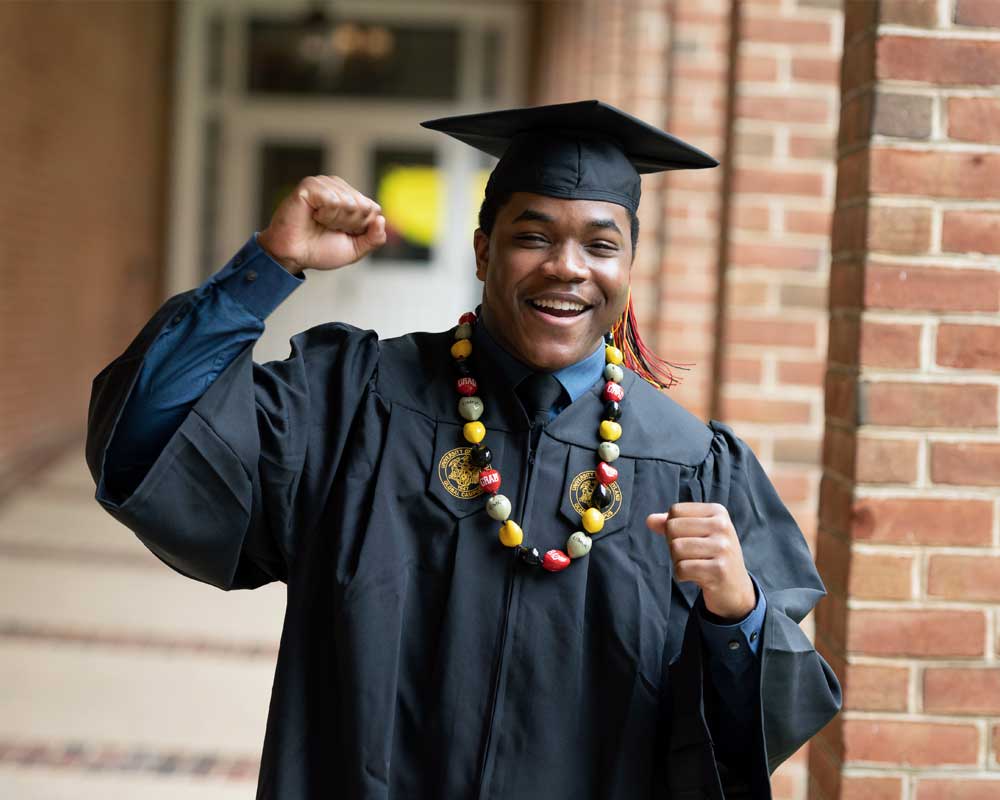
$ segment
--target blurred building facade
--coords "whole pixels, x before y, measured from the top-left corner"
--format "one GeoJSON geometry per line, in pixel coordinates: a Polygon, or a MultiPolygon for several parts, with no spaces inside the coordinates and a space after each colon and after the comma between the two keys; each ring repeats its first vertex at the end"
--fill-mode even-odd
{"type": "Polygon", "coordinates": [[[93,374],[121,351],[164,296],[195,286],[265,223],[277,200],[305,173],[336,173],[380,200],[390,220],[391,246],[370,263],[331,275],[316,274],[269,319],[257,360],[284,356],[291,333],[335,317],[390,335],[415,328],[443,328],[476,297],[470,237],[490,160],[417,126],[420,119],[488,108],[598,97],[664,127],[721,159],[718,170],[645,176],[633,289],[646,338],[664,358],[692,364],[672,396],[700,417],[724,419],[753,445],[812,545],[831,593],[818,616],[818,641],[846,686],[846,711],[809,749],[796,755],[774,778],[778,798],[968,798],[1000,795],[1000,692],[973,693],[963,685],[1000,686],[997,601],[1000,597],[998,372],[1000,253],[1000,4],[988,0],[540,0],[308,3],[208,0],[197,3],[33,3],[0,5],[5,191],[0,201],[5,275],[0,351],[12,367],[0,389],[0,492],[25,483],[54,452],[80,443],[93,374]]]}

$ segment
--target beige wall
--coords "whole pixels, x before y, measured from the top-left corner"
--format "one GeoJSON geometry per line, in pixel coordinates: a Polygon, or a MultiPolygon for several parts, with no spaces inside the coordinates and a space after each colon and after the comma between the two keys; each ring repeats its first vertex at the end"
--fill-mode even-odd
{"type": "Polygon", "coordinates": [[[0,270],[0,361],[5,367],[0,386],[0,497],[16,482],[29,481],[32,470],[61,448],[76,446],[82,438],[91,381],[98,370],[122,349],[156,305],[163,266],[167,152],[172,65],[173,4],[164,2],[0,2],[0,170],[3,187],[0,197],[0,270]]]}

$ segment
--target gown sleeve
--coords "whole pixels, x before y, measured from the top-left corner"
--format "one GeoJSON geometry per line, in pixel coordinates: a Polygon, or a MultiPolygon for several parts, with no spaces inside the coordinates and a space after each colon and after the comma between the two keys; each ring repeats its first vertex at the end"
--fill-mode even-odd
{"type": "Polygon", "coordinates": [[[751,449],[725,424],[714,420],[709,423],[714,433],[709,454],[696,473],[703,500],[726,505],[740,540],[747,570],[753,575],[766,599],[760,654],[759,746],[769,774],[833,718],[841,706],[841,687],[832,669],[820,655],[798,625],[826,593],[803,535],[751,449]]]}
{"type": "Polygon", "coordinates": [[[133,492],[123,498],[101,493],[106,454],[117,423],[136,382],[148,350],[161,328],[193,300],[193,291],[169,298],[126,350],[94,378],[90,402],[86,450],[88,464],[98,489],[95,498],[112,516],[131,529],[154,554],[178,573],[223,589],[254,588],[276,580],[286,581],[307,516],[307,500],[300,492],[307,455],[311,453],[329,474],[334,474],[344,454],[349,431],[374,379],[378,361],[378,343],[376,334],[339,323],[319,325],[293,337],[288,358],[257,365],[252,358],[253,342],[245,346],[186,414],[133,492]]]}

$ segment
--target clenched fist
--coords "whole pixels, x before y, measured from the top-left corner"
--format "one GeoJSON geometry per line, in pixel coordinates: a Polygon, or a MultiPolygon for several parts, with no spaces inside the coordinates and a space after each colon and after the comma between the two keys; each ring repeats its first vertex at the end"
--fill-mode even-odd
{"type": "Polygon", "coordinates": [[[707,610],[720,617],[735,620],[745,617],[756,605],[756,596],[752,581],[746,569],[738,536],[726,508],[720,504],[687,502],[672,505],[667,513],[648,515],[647,526],[654,532],[665,536],[669,544],[675,575],[678,581],[692,581],[700,587],[707,610]]]}
{"type": "Polygon", "coordinates": [[[267,228],[258,235],[258,244],[291,273],[300,274],[303,269],[333,270],[354,263],[386,242],[385,221],[379,205],[336,176],[307,176],[278,206],[267,228]]]}

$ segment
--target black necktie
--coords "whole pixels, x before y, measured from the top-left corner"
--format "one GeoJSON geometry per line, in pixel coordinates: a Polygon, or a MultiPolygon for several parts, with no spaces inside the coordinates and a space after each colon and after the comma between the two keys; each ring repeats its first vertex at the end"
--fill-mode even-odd
{"type": "Polygon", "coordinates": [[[562,386],[556,378],[550,373],[532,373],[518,384],[516,392],[534,428],[542,427],[548,423],[550,409],[562,399],[564,391],[562,386]]]}

